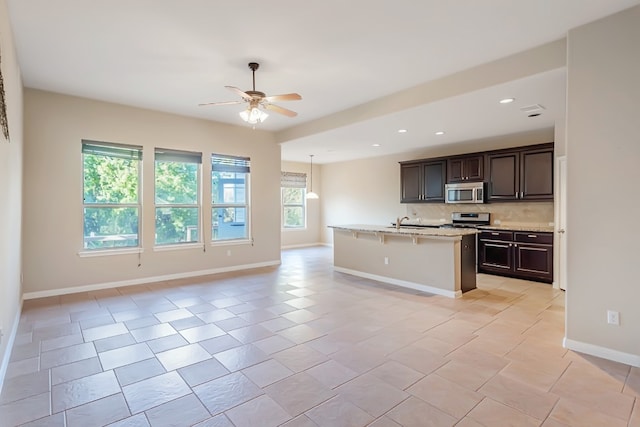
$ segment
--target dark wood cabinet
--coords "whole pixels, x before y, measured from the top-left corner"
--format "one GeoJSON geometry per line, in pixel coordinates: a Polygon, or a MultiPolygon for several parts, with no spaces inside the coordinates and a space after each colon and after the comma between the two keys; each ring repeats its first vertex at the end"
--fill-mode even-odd
{"type": "Polygon", "coordinates": [[[553,146],[545,148],[521,151],[520,160],[521,167],[520,172],[520,183],[521,199],[528,200],[541,200],[545,199],[552,200],[554,194],[553,190],[554,182],[553,173],[554,157],[553,146]]]}
{"type": "Polygon", "coordinates": [[[444,202],[445,198],[445,189],[446,163],[443,159],[442,161],[428,162],[423,164],[423,188],[424,192],[423,201],[432,202],[444,202]]]}
{"type": "Polygon", "coordinates": [[[553,200],[553,165],[554,159],[553,144],[545,144],[545,145],[515,150],[503,150],[495,152],[491,152],[487,155],[488,175],[488,201],[540,200],[553,200]]]}
{"type": "Polygon", "coordinates": [[[548,143],[509,149],[499,150],[447,157],[424,159],[401,162],[401,203],[444,203],[445,199],[444,183],[477,182],[482,181],[487,183],[485,202],[520,201],[553,201],[553,174],[554,158],[553,143],[548,143]]]}
{"type": "Polygon", "coordinates": [[[552,283],[553,279],[553,233],[547,232],[537,233],[514,231],[485,230],[480,232],[478,236],[478,272],[494,274],[552,283]]]}
{"type": "Polygon", "coordinates": [[[432,161],[409,163],[401,163],[401,203],[416,203],[439,202],[444,202],[444,187],[446,175],[446,160],[436,160],[432,161]]]}
{"type": "Polygon", "coordinates": [[[447,182],[450,183],[472,181],[482,181],[484,178],[484,156],[481,154],[475,154],[473,155],[469,155],[452,157],[447,160],[448,165],[447,166],[447,182]]]}
{"type": "Polygon", "coordinates": [[[401,203],[415,203],[421,201],[422,193],[421,184],[422,164],[418,163],[416,164],[405,164],[401,165],[401,203]]]}
{"type": "Polygon", "coordinates": [[[512,246],[513,236],[513,232],[497,231],[484,231],[479,234],[478,257],[478,269],[482,272],[508,272],[513,270],[513,251],[512,246]]]}

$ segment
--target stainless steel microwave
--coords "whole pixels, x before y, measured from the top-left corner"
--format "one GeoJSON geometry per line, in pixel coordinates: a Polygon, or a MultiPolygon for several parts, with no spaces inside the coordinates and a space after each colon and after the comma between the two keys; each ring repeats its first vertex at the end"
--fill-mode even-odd
{"type": "Polygon", "coordinates": [[[484,203],[484,199],[485,187],[483,182],[466,182],[464,183],[454,183],[445,185],[445,196],[446,194],[445,203],[484,203]]]}

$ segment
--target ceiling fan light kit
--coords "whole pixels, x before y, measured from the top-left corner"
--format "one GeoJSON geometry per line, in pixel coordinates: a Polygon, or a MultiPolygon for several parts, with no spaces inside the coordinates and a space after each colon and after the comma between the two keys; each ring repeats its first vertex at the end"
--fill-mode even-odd
{"type": "Polygon", "coordinates": [[[247,109],[239,113],[240,117],[246,122],[251,124],[255,124],[264,122],[269,116],[267,113],[261,110],[256,106],[249,106],[247,109]]]}
{"type": "Polygon", "coordinates": [[[255,90],[255,71],[259,68],[259,64],[251,61],[248,65],[252,71],[253,77],[253,83],[252,90],[247,91],[243,91],[233,86],[224,86],[241,97],[243,101],[234,101],[218,102],[199,104],[200,106],[219,105],[226,105],[239,104],[246,101],[249,104],[246,110],[239,113],[242,120],[250,124],[255,124],[264,122],[269,116],[264,110],[268,110],[290,117],[295,117],[298,113],[271,103],[273,102],[301,100],[302,98],[298,93],[292,93],[272,96],[268,96],[263,92],[255,90]]]}

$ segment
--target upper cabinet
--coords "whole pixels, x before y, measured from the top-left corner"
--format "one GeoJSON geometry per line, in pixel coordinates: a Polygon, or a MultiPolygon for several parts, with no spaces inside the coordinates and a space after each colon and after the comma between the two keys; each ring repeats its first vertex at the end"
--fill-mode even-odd
{"type": "Polygon", "coordinates": [[[448,173],[446,182],[451,183],[471,181],[482,181],[484,178],[484,158],[483,154],[475,154],[469,155],[452,157],[447,160],[447,169],[448,173]]]}
{"type": "Polygon", "coordinates": [[[554,145],[549,143],[469,154],[401,162],[401,203],[415,203],[436,202],[445,203],[445,183],[474,182],[482,181],[487,183],[487,202],[518,201],[553,201],[553,189],[554,145]]]}
{"type": "Polygon", "coordinates": [[[444,202],[444,188],[446,173],[446,160],[441,160],[423,161],[417,162],[401,163],[401,203],[444,202]]]}
{"type": "Polygon", "coordinates": [[[554,161],[553,144],[546,144],[527,148],[492,152],[487,154],[488,176],[488,201],[537,200],[553,200],[553,165],[554,161]]]}

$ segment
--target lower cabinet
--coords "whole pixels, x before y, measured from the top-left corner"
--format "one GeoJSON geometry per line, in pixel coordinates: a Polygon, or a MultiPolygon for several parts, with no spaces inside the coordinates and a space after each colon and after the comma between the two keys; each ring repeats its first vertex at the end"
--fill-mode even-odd
{"type": "Polygon", "coordinates": [[[544,232],[538,233],[511,231],[485,230],[478,233],[478,272],[484,273],[504,275],[506,276],[552,283],[553,279],[553,233],[544,232]]]}

